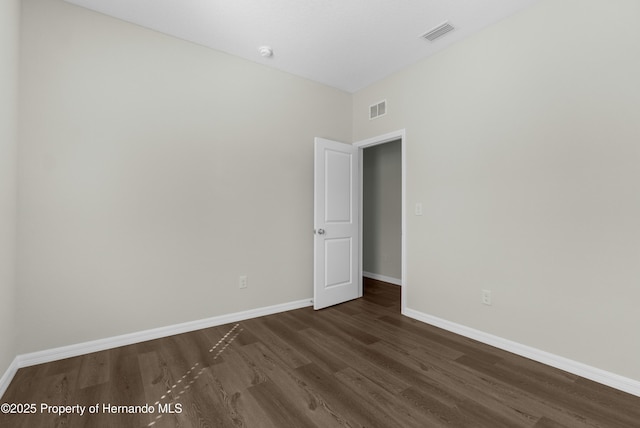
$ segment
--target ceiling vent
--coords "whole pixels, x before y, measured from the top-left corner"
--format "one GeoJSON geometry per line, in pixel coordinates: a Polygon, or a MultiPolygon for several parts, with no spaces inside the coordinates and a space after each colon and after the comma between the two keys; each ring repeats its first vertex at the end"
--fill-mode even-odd
{"type": "Polygon", "coordinates": [[[371,120],[382,116],[386,114],[387,110],[386,105],[386,100],[384,100],[370,106],[369,107],[369,119],[371,120]]]}
{"type": "Polygon", "coordinates": [[[446,22],[432,29],[426,33],[421,36],[423,38],[431,42],[433,42],[437,39],[454,30],[456,28],[447,22],[446,22]]]}

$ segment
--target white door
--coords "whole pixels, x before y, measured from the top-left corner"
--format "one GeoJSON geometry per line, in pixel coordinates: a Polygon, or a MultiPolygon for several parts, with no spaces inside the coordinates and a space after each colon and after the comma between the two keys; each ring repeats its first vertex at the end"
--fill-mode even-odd
{"type": "Polygon", "coordinates": [[[359,201],[360,181],[358,147],[324,139],[315,138],[314,194],[314,309],[319,309],[361,297],[359,265],[359,201]]]}

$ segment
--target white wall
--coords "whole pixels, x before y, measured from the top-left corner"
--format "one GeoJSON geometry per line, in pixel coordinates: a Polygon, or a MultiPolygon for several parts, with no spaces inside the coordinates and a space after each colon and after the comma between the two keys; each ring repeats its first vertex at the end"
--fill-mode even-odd
{"type": "Polygon", "coordinates": [[[17,155],[18,65],[18,57],[20,6],[19,0],[5,0],[0,3],[0,378],[16,355],[15,302],[16,219],[17,191],[16,179],[17,155]]]}
{"type": "Polygon", "coordinates": [[[21,333],[19,352],[24,353],[312,297],[312,242],[313,140],[315,136],[347,141],[351,138],[351,98],[349,94],[64,3],[60,0],[24,0],[23,7],[20,149],[19,290],[21,333]],[[239,291],[237,283],[239,274],[248,274],[249,288],[239,291]]]}
{"type": "Polygon", "coordinates": [[[400,280],[402,276],[401,249],[402,237],[402,173],[401,142],[399,140],[363,149],[363,271],[370,273],[400,280]]]}
{"type": "Polygon", "coordinates": [[[354,95],[354,140],[361,140],[406,127],[408,213],[416,202],[424,203],[425,216],[407,216],[407,307],[640,381],[640,313],[637,309],[640,298],[640,84],[639,26],[640,2],[632,0],[541,0],[536,5],[354,95]],[[388,99],[389,114],[375,121],[367,120],[367,106],[379,99],[388,99]],[[481,305],[481,289],[493,290],[493,306],[481,305]]]}

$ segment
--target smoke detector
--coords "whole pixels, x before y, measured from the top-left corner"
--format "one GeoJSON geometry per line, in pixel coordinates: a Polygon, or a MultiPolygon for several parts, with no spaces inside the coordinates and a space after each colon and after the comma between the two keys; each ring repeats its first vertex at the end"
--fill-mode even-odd
{"type": "Polygon", "coordinates": [[[265,58],[269,58],[273,56],[273,50],[271,47],[267,46],[262,46],[258,48],[258,50],[261,56],[265,58]]]}

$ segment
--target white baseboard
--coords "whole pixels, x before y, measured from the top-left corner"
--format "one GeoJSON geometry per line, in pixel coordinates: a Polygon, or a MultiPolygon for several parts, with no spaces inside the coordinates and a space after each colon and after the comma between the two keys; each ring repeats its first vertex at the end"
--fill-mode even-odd
{"type": "Polygon", "coordinates": [[[4,374],[0,379],[0,399],[2,398],[18,369],[18,359],[16,356],[4,374]]]}
{"type": "MultiPolygon", "coordinates": [[[[128,334],[26,354],[18,355],[0,379],[0,397],[2,397],[19,368],[58,360],[127,345],[197,330],[301,308],[311,306],[311,299],[297,301],[245,311],[128,334]]],[[[403,315],[452,332],[568,372],[640,397],[640,381],[632,379],[512,341],[411,309],[405,308],[403,315]]]]}
{"type": "Polygon", "coordinates": [[[313,305],[311,299],[302,300],[239,312],[163,327],[102,339],[40,351],[18,355],[0,380],[0,398],[3,394],[19,368],[45,363],[95,352],[183,333],[245,320],[301,308],[313,305]]]}
{"type": "Polygon", "coordinates": [[[402,285],[402,280],[397,278],[390,277],[378,274],[363,271],[362,274],[365,277],[385,282],[400,286],[402,285]]]}
{"type": "Polygon", "coordinates": [[[563,357],[484,332],[411,309],[405,308],[403,315],[443,329],[481,342],[556,368],[631,394],[640,397],[640,381],[629,378],[597,368],[563,357]]]}

